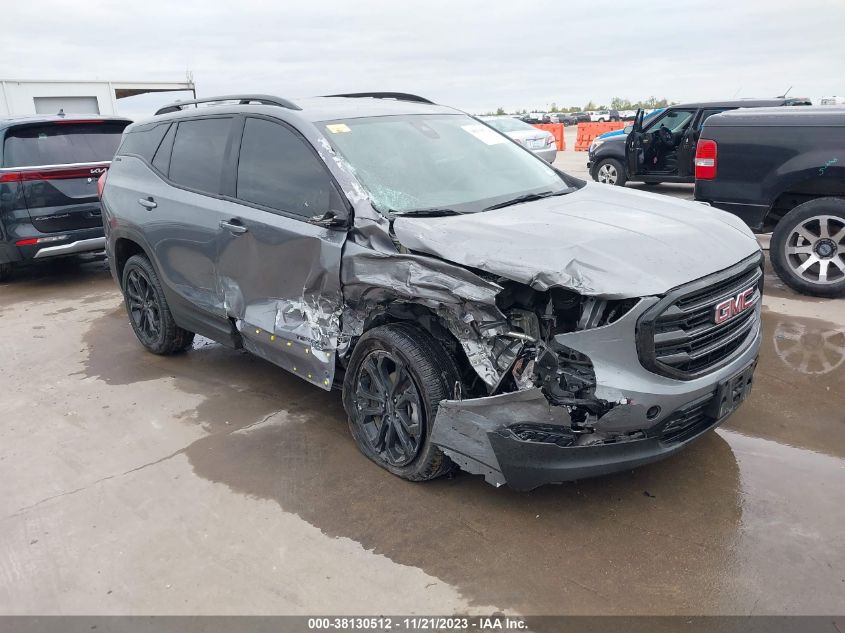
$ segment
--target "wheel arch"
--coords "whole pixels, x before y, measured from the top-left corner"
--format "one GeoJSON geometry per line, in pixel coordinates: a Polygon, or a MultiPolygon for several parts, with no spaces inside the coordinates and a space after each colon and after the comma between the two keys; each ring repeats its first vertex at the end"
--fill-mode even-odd
{"type": "Polygon", "coordinates": [[[819,177],[817,172],[809,176],[805,173],[791,179],[789,183],[782,186],[780,192],[774,199],[764,219],[764,224],[768,227],[773,227],[790,211],[797,206],[815,199],[830,197],[835,198],[845,198],[845,168],[840,178],[833,177],[829,178],[819,177]]]}
{"type": "MultiPolygon", "coordinates": [[[[384,304],[380,310],[372,311],[364,322],[362,334],[378,326],[393,323],[406,323],[414,325],[424,330],[437,340],[441,342],[455,360],[468,393],[478,393],[478,395],[486,395],[486,390],[482,381],[470,362],[463,347],[457,337],[449,327],[445,319],[434,310],[428,306],[411,301],[397,301],[384,304]]],[[[350,346],[350,356],[352,350],[355,346],[350,346]]]]}
{"type": "Polygon", "coordinates": [[[119,234],[111,236],[113,246],[110,250],[110,256],[112,260],[112,268],[116,279],[121,288],[124,268],[128,259],[135,255],[144,255],[150,262],[156,272],[158,272],[158,267],[150,249],[143,240],[132,234],[120,232],[119,234]]]}

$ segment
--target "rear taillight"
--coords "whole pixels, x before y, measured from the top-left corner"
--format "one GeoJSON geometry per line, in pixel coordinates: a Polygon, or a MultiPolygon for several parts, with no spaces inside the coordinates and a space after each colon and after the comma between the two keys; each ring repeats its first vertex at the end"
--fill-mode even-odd
{"type": "Polygon", "coordinates": [[[695,178],[703,180],[715,179],[717,171],[717,146],[716,142],[708,139],[700,139],[697,144],[695,159],[695,178]]]}
{"type": "Polygon", "coordinates": [[[49,236],[37,238],[28,238],[15,241],[16,246],[28,246],[61,241],[65,240],[69,237],[66,235],[56,235],[52,236],[49,236]]]}
{"type": "Polygon", "coordinates": [[[65,167],[33,168],[22,168],[16,171],[8,171],[0,173],[0,182],[16,182],[39,181],[84,178],[91,178],[98,177],[106,171],[108,162],[100,166],[94,167],[89,166],[83,167],[65,167]]]}
{"type": "Polygon", "coordinates": [[[98,199],[102,199],[104,187],[106,182],[106,178],[109,171],[104,171],[100,176],[97,181],[97,191],[98,199]]]}

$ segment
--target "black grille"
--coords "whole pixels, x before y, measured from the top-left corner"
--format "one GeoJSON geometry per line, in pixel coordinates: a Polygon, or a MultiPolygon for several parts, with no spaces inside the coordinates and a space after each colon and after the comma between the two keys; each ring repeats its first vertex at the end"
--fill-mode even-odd
{"type": "Polygon", "coordinates": [[[761,293],[763,274],[758,257],[730,269],[675,289],[642,316],[638,326],[638,349],[642,365],[656,373],[682,379],[693,379],[722,367],[742,352],[759,327],[761,293]],[[755,305],[720,323],[715,323],[716,305],[752,287],[755,291],[749,301],[755,305]]]}
{"type": "Polygon", "coordinates": [[[687,405],[673,414],[662,429],[660,436],[661,441],[668,443],[684,441],[693,437],[710,427],[716,419],[709,415],[709,406],[716,395],[712,393],[687,405]]]}

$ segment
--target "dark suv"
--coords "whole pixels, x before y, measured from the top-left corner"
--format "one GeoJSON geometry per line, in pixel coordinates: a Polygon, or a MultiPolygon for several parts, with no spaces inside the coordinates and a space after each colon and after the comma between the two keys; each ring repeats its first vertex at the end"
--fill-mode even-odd
{"type": "Polygon", "coordinates": [[[28,260],[56,257],[91,251],[103,251],[105,243],[97,187],[98,178],[108,167],[121,138],[124,129],[132,121],[113,117],[86,117],[82,119],[55,116],[7,119],[0,121],[0,247],[0,280],[8,278],[17,263],[28,260]]]}
{"type": "Polygon", "coordinates": [[[109,259],[137,338],[152,353],[169,354],[190,348],[194,332],[254,353],[325,390],[341,385],[351,433],[363,453],[388,471],[411,480],[432,479],[457,465],[494,483],[521,489],[625,469],[672,454],[729,416],[749,392],[760,340],[761,252],[753,234],[737,217],[698,204],[586,183],[565,175],[506,136],[465,113],[409,95],[378,93],[305,99],[294,103],[278,97],[249,95],[176,104],[129,128],[107,175],[102,198],[109,259]]]}
{"type": "Polygon", "coordinates": [[[691,183],[695,182],[693,164],[697,141],[704,123],[710,116],[733,109],[780,106],[811,105],[811,101],[801,98],[779,98],[781,99],[727,101],[673,105],[649,120],[645,120],[644,111],[639,109],[632,125],[626,127],[624,135],[595,139],[589,147],[587,167],[593,179],[601,183],[623,186],[629,181],[639,181],[652,185],[664,182],[681,183],[691,183]]]}

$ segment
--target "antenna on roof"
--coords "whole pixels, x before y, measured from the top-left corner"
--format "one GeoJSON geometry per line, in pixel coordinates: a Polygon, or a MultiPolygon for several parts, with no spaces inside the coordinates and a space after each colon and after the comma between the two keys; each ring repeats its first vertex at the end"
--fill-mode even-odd
{"type": "Polygon", "coordinates": [[[788,90],[785,91],[783,95],[778,96],[777,98],[781,99],[785,99],[787,94],[792,90],[792,86],[790,86],[788,90]]]}
{"type": "Polygon", "coordinates": [[[61,117],[65,117],[66,116],[64,112],[63,108],[60,108],[59,113],[58,111],[57,116],[61,117]]]}

